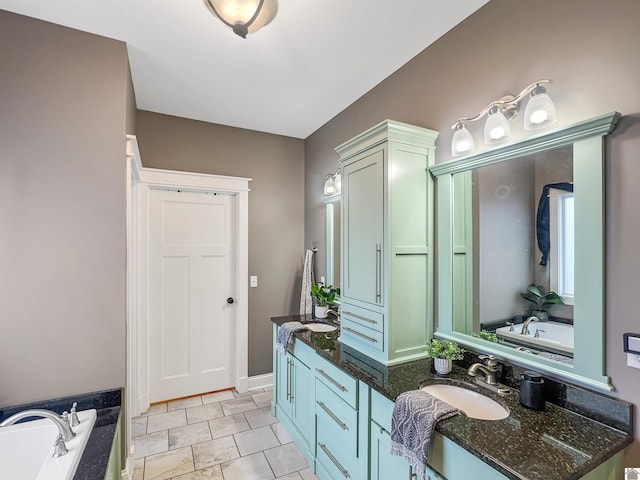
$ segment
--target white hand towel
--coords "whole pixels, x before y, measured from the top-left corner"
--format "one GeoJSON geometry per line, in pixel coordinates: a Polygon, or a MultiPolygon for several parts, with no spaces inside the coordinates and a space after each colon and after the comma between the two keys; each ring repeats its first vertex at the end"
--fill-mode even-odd
{"type": "Polygon", "coordinates": [[[306,251],[303,273],[300,302],[300,314],[312,314],[312,305],[311,290],[313,271],[313,253],[310,249],[306,251]]]}

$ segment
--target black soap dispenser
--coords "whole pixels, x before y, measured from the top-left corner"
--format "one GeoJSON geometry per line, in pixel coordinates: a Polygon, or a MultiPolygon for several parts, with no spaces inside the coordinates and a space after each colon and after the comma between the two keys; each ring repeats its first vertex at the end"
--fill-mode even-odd
{"type": "Polygon", "coordinates": [[[525,371],[521,374],[520,389],[520,403],[525,407],[536,410],[545,410],[544,385],[544,380],[541,375],[533,371],[525,371]]]}

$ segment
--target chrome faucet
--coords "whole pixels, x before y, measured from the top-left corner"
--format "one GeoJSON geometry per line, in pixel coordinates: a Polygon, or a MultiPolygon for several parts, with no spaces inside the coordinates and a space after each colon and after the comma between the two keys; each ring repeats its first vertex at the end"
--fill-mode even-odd
{"type": "Polygon", "coordinates": [[[530,323],[539,321],[537,317],[533,316],[531,316],[525,320],[523,324],[522,329],[520,333],[523,335],[527,335],[529,334],[529,330],[528,328],[530,323]]]}
{"type": "Polygon", "coordinates": [[[479,370],[485,374],[484,383],[491,385],[497,385],[496,377],[496,373],[498,369],[498,362],[496,358],[492,355],[480,355],[479,358],[485,362],[483,363],[475,363],[470,366],[468,370],[468,374],[473,377],[477,377],[477,371],[479,370]]]}
{"type": "Polygon", "coordinates": [[[4,420],[0,425],[0,427],[10,426],[22,419],[30,417],[37,417],[46,418],[53,421],[56,425],[60,435],[64,441],[68,441],[75,437],[75,434],[69,424],[63,420],[63,417],[52,411],[40,409],[33,409],[31,410],[25,410],[15,414],[4,420]]]}

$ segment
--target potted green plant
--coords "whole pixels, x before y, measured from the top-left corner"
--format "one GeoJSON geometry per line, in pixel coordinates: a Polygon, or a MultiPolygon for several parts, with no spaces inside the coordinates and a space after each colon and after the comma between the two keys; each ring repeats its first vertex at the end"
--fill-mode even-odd
{"type": "Polygon", "coordinates": [[[336,296],[340,294],[340,289],[331,285],[313,284],[311,287],[311,296],[316,299],[315,310],[315,318],[327,318],[327,314],[330,303],[334,301],[336,296]]]}
{"type": "Polygon", "coordinates": [[[426,347],[426,353],[428,357],[433,358],[434,362],[434,368],[438,374],[445,375],[451,372],[452,368],[453,360],[462,360],[465,352],[466,351],[453,342],[434,338],[426,347]]]}
{"type": "Polygon", "coordinates": [[[530,304],[531,310],[531,315],[535,316],[539,320],[544,321],[548,320],[548,310],[554,305],[564,304],[560,296],[556,292],[548,291],[541,285],[532,284],[528,286],[526,291],[520,294],[522,298],[530,304]]]}

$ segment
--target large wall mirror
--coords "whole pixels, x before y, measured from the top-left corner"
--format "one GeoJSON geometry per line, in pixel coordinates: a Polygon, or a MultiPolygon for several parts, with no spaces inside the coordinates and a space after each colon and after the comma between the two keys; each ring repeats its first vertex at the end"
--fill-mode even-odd
{"type": "Polygon", "coordinates": [[[604,372],[604,137],[612,131],[621,115],[614,113],[475,155],[430,167],[437,182],[438,320],[436,336],[449,339],[471,348],[586,386],[603,390],[613,389],[604,372]]]}
{"type": "Polygon", "coordinates": [[[341,222],[340,214],[341,210],[341,194],[339,193],[329,196],[323,197],[323,201],[325,205],[326,253],[326,285],[340,286],[340,281],[341,275],[340,268],[341,222]]]}

